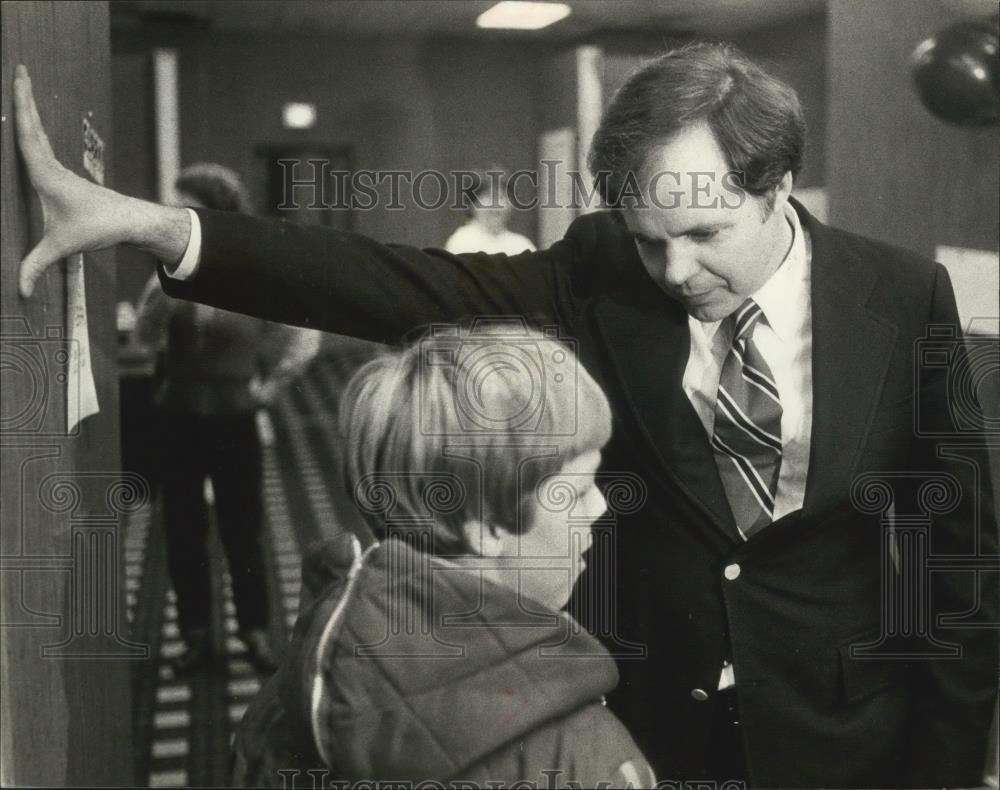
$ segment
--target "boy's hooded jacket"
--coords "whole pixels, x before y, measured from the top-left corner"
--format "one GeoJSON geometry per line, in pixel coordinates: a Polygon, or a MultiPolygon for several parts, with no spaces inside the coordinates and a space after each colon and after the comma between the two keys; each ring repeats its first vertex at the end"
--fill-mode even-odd
{"type": "Polygon", "coordinates": [[[248,709],[235,740],[235,783],[243,786],[316,787],[363,782],[435,782],[500,787],[523,781],[537,787],[653,786],[653,774],[627,730],[603,704],[603,695],[617,684],[617,668],[602,646],[567,615],[518,596],[516,592],[482,579],[478,572],[416,551],[395,538],[362,551],[356,539],[347,536],[325,542],[305,558],[302,609],[285,661],[248,709]]]}

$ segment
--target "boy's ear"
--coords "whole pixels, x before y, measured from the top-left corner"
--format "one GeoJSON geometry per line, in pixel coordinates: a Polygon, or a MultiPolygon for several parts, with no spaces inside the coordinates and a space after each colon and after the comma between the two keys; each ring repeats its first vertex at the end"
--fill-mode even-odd
{"type": "Polygon", "coordinates": [[[488,525],[476,520],[469,520],[462,526],[467,545],[471,547],[473,552],[483,557],[498,557],[503,555],[505,544],[505,531],[494,525],[488,525]]]}

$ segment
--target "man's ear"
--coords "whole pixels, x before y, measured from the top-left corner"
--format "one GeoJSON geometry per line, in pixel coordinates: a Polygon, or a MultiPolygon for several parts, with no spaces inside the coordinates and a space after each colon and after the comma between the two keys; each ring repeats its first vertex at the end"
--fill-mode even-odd
{"type": "Polygon", "coordinates": [[[466,543],[474,553],[486,557],[498,557],[504,554],[506,532],[495,525],[488,525],[476,520],[469,520],[462,526],[466,543]]]}

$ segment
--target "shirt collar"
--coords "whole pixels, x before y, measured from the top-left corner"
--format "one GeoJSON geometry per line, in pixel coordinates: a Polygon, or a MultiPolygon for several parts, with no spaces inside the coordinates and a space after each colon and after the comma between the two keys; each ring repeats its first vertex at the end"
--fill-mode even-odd
{"type": "MultiPolygon", "coordinates": [[[[769,325],[781,341],[800,331],[800,321],[809,297],[809,267],[810,245],[797,213],[789,202],[785,204],[785,216],[793,232],[792,243],[785,258],[769,279],[751,296],[762,311],[769,325]]],[[[708,342],[712,342],[725,319],[713,322],[702,322],[689,316],[689,326],[703,335],[708,342]]]]}
{"type": "Polygon", "coordinates": [[[751,296],[762,311],[769,325],[780,340],[785,340],[798,332],[803,307],[808,298],[807,240],[797,214],[789,202],[785,205],[785,215],[793,233],[792,244],[783,262],[767,281],[751,296]]]}

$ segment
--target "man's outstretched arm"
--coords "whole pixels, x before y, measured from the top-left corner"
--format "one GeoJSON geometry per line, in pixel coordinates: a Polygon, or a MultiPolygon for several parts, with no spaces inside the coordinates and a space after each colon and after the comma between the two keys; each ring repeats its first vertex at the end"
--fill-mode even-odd
{"type": "MultiPolygon", "coordinates": [[[[381,244],[364,236],[222,212],[199,211],[201,235],[199,263],[190,279],[160,278],[169,295],[267,319],[392,343],[418,327],[435,322],[452,322],[483,315],[519,315],[534,323],[556,324],[566,303],[567,279],[556,274],[573,270],[578,245],[565,241],[544,252],[513,257],[477,255],[459,257],[442,251],[381,244]]],[[[122,195],[79,177],[61,165],[54,156],[35,106],[27,71],[19,65],[15,77],[15,108],[18,139],[31,182],[38,192],[44,212],[44,237],[21,264],[21,292],[29,297],[38,278],[52,263],[73,253],[126,244],[147,250],[170,267],[183,258],[193,233],[191,214],[185,209],[161,206],[122,195]]]]}
{"type": "Polygon", "coordinates": [[[44,216],[44,236],[22,261],[19,283],[22,296],[30,296],[38,279],[50,265],[74,253],[99,250],[125,243],[145,250],[169,264],[178,261],[186,249],[190,232],[190,220],[187,210],[159,205],[122,195],[76,175],[59,163],[54,154],[40,119],[26,68],[20,65],[15,69],[14,102],[17,140],[32,184],[38,193],[44,216]]]}
{"type": "Polygon", "coordinates": [[[518,316],[539,325],[559,324],[569,301],[566,279],[555,272],[571,268],[577,245],[564,240],[545,252],[512,257],[478,254],[458,256],[443,251],[382,243],[356,233],[230,213],[197,210],[202,239],[200,260],[192,278],[181,280],[161,274],[161,282],[166,294],[283,323],[309,327],[379,342],[395,343],[428,324],[457,322],[481,316],[518,316]]]}

